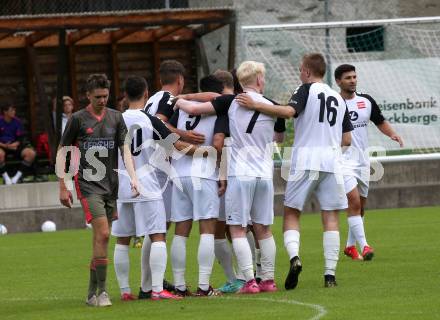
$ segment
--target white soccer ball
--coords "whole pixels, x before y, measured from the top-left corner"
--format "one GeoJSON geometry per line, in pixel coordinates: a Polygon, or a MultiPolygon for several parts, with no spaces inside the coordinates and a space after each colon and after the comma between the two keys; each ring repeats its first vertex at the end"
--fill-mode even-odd
{"type": "Polygon", "coordinates": [[[8,231],[6,227],[7,226],[5,226],[1,224],[0,225],[0,235],[6,235],[8,231]]]}
{"type": "Polygon", "coordinates": [[[56,225],[53,221],[47,220],[49,221],[46,221],[42,224],[41,229],[44,232],[52,232],[56,231],[56,225]]]}
{"type": "Polygon", "coordinates": [[[87,229],[91,229],[92,227],[93,226],[89,223],[86,223],[86,227],[87,229]]]}

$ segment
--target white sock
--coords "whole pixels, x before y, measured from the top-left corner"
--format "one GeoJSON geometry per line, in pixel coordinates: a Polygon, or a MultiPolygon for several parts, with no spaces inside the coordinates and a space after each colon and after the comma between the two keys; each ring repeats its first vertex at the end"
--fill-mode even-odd
{"type": "Polygon", "coordinates": [[[233,248],[237,259],[237,263],[239,268],[242,272],[245,279],[247,281],[254,279],[253,267],[252,258],[251,247],[250,249],[249,243],[247,239],[243,237],[244,238],[234,238],[232,241],[233,248]]]}
{"type": "Polygon", "coordinates": [[[15,175],[11,180],[12,184],[16,184],[22,175],[22,172],[21,171],[17,171],[15,175]]]}
{"type": "MultiPolygon", "coordinates": [[[[261,255],[261,249],[258,249],[256,247],[255,252],[255,258],[256,274],[256,278],[258,278],[262,279],[262,272],[261,255]]],[[[261,248],[261,246],[259,247],[261,248]]]]}
{"type": "Polygon", "coordinates": [[[153,242],[151,245],[150,258],[150,264],[152,284],[152,292],[159,292],[163,291],[163,284],[164,274],[166,269],[167,259],[167,252],[166,243],[162,241],[157,242],[153,242]]]}
{"type": "Polygon", "coordinates": [[[172,267],[174,278],[174,284],[176,288],[182,291],[186,290],[185,274],[186,262],[186,242],[188,238],[177,235],[174,235],[171,248],[171,255],[172,267]]]}
{"type": "Polygon", "coordinates": [[[233,254],[231,249],[226,239],[216,239],[214,242],[215,255],[223,269],[223,270],[228,282],[231,283],[236,280],[236,276],[233,267],[233,254]]]}
{"type": "Polygon", "coordinates": [[[353,236],[359,244],[361,249],[362,250],[367,244],[364,228],[364,224],[362,219],[361,216],[350,216],[352,217],[348,217],[348,221],[349,229],[353,236]]]}
{"type": "Polygon", "coordinates": [[[346,246],[348,247],[355,246],[356,244],[356,240],[353,233],[351,227],[350,229],[350,224],[348,228],[348,233],[346,246]]]}
{"type": "Polygon", "coordinates": [[[261,252],[261,278],[264,282],[264,280],[273,280],[274,278],[275,267],[276,249],[276,244],[272,235],[270,238],[259,240],[259,244],[261,252]]]}
{"type": "Polygon", "coordinates": [[[8,174],[9,173],[5,172],[2,175],[2,176],[6,185],[11,185],[12,183],[11,179],[8,174]]]}
{"type": "Polygon", "coordinates": [[[300,236],[300,235],[299,231],[295,230],[288,230],[284,232],[284,245],[286,249],[289,256],[289,260],[296,256],[299,256],[300,236]]]}
{"type": "Polygon", "coordinates": [[[339,257],[340,243],[340,236],[338,231],[325,231],[323,234],[323,243],[325,263],[325,270],[324,275],[335,275],[336,268],[339,257]]]}
{"type": "Polygon", "coordinates": [[[151,278],[150,259],[151,244],[152,245],[149,235],[145,235],[142,247],[141,254],[141,287],[142,291],[147,292],[152,290],[152,280],[151,278]]]}
{"type": "Polygon", "coordinates": [[[127,293],[131,293],[129,282],[129,246],[127,245],[116,244],[114,250],[114,267],[121,294],[127,293]]]}
{"type": "Polygon", "coordinates": [[[253,264],[255,267],[256,263],[256,248],[255,239],[253,233],[250,231],[246,233],[246,237],[249,243],[249,244],[251,251],[253,264]]]}
{"type": "Polygon", "coordinates": [[[243,273],[239,267],[238,266],[238,260],[236,257],[237,265],[237,266],[235,270],[236,278],[240,280],[245,281],[245,277],[243,273]]]}
{"type": "Polygon", "coordinates": [[[215,257],[214,250],[214,234],[201,234],[200,239],[198,251],[199,277],[199,288],[205,291],[209,289],[210,279],[214,262],[215,257]]]}

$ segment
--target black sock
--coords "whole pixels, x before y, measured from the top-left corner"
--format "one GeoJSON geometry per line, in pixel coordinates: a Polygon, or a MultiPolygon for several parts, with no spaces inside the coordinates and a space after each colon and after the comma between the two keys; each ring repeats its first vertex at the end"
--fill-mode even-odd
{"type": "Polygon", "coordinates": [[[90,277],[89,281],[88,298],[89,299],[94,295],[96,294],[97,286],[98,286],[97,281],[96,270],[94,262],[93,258],[90,264],[90,277]]]}
{"type": "Polygon", "coordinates": [[[98,295],[105,291],[106,291],[106,281],[107,271],[108,259],[102,258],[98,259],[95,259],[96,276],[97,278],[98,295]]]}

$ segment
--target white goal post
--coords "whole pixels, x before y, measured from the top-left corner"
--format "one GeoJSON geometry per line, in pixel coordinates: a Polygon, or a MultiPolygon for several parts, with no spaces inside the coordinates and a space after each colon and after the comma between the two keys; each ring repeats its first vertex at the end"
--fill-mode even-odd
{"type": "Polygon", "coordinates": [[[345,63],[353,64],[356,68],[358,79],[358,91],[368,93],[376,100],[384,115],[402,136],[405,142],[405,150],[401,150],[397,143],[380,133],[374,125],[370,125],[369,134],[370,145],[384,147],[387,151],[387,155],[428,153],[437,160],[440,150],[440,16],[430,17],[353,21],[242,26],[240,36],[243,47],[241,60],[254,60],[264,62],[267,70],[266,81],[266,95],[283,103],[287,102],[293,91],[300,83],[298,66],[303,53],[319,52],[325,55],[328,65],[326,80],[334,89],[338,89],[333,79],[334,69],[339,65],[345,63]]]}

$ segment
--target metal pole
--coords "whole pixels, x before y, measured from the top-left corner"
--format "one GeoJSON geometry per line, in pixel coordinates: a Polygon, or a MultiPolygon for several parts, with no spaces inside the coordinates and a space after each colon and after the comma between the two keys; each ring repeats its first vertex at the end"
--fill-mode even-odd
{"type": "MultiPolygon", "coordinates": [[[[326,26],[325,33],[325,53],[327,65],[327,69],[326,73],[327,83],[331,88],[332,85],[331,62],[330,49],[330,42],[329,44],[330,38],[330,29],[326,26]]],[[[328,22],[329,8],[329,1],[331,0],[325,0],[324,5],[325,5],[324,10],[324,18],[326,23],[328,22]]]]}
{"type": "Polygon", "coordinates": [[[166,9],[170,9],[170,0],[165,0],[165,7],[166,9]]]}

